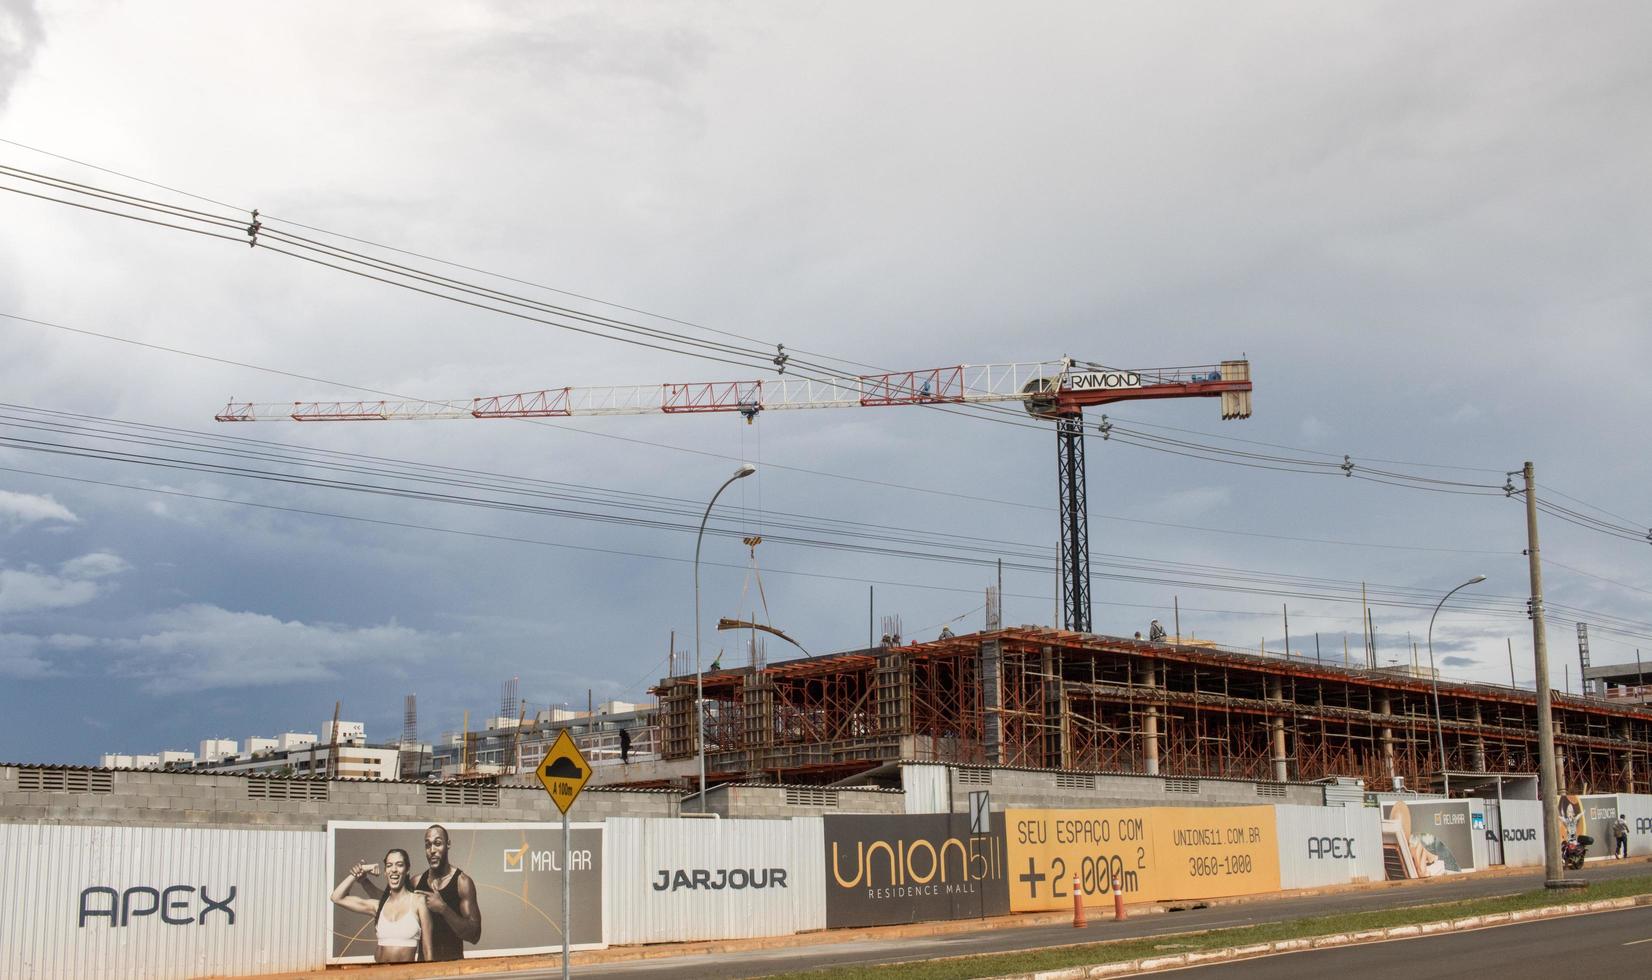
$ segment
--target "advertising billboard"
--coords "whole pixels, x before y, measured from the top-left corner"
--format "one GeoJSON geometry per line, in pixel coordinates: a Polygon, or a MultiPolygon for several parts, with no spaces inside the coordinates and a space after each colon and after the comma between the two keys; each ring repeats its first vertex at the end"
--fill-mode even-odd
{"type": "Polygon", "coordinates": [[[1074,875],[1085,896],[1111,895],[1113,878],[1128,901],[1207,898],[1277,891],[1281,887],[1276,816],[1272,805],[1226,807],[1173,807],[1078,810],[1005,810],[1011,908],[1016,912],[1071,908],[1074,875]]]}
{"type": "Polygon", "coordinates": [[[1587,835],[1595,836],[1584,802],[1584,798],[1574,794],[1561,794],[1558,799],[1557,808],[1556,834],[1561,841],[1587,835]]]}
{"type": "Polygon", "coordinates": [[[1429,802],[1397,801],[1383,805],[1384,819],[1396,823],[1396,834],[1409,846],[1419,877],[1430,877],[1475,869],[1473,829],[1471,818],[1471,805],[1467,799],[1429,802]]]}
{"type": "Polygon", "coordinates": [[[1006,883],[1004,822],[996,820],[988,833],[972,835],[967,814],[913,814],[909,815],[828,815],[824,817],[824,850],[826,874],[826,925],[830,928],[993,916],[1010,911],[1006,883]]]}
{"type": "MultiPolygon", "coordinates": [[[[450,960],[472,957],[559,952],[562,945],[564,852],[561,825],[545,823],[438,824],[433,823],[329,822],[327,857],[332,902],[328,964],[421,959],[450,960]]],[[[570,837],[571,949],[602,947],[602,825],[572,824],[570,837]]]]}

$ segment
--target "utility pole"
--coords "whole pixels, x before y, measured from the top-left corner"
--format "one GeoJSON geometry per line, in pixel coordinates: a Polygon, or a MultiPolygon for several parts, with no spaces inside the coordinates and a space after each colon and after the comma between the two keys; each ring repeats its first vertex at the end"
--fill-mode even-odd
{"type": "Polygon", "coordinates": [[[1526,461],[1523,468],[1528,539],[1527,551],[1531,592],[1530,605],[1533,627],[1539,754],[1539,790],[1543,811],[1542,829],[1545,858],[1545,886],[1549,888],[1587,887],[1582,879],[1565,879],[1560,856],[1560,842],[1557,832],[1557,809],[1559,788],[1556,784],[1554,736],[1542,590],[1542,573],[1539,547],[1533,463],[1526,461]]]}

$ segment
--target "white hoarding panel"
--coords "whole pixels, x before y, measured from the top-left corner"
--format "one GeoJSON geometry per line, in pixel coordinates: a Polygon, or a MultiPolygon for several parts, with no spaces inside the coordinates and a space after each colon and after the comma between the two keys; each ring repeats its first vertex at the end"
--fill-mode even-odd
{"type": "Polygon", "coordinates": [[[906,813],[946,813],[952,810],[950,769],[947,765],[931,764],[904,764],[900,768],[906,813]]]}
{"type": "Polygon", "coordinates": [[[1499,806],[1499,826],[1497,830],[1502,842],[1504,863],[1509,866],[1541,866],[1545,858],[1541,833],[1542,811],[1540,803],[1536,801],[1504,799],[1499,806]]]}
{"type": "Polygon", "coordinates": [[[1641,794],[1618,794],[1620,812],[1629,826],[1630,834],[1629,855],[1634,856],[1652,854],[1652,796],[1641,794]]]}
{"type": "Polygon", "coordinates": [[[1294,805],[1275,805],[1276,821],[1279,839],[1280,887],[1287,890],[1384,879],[1380,812],[1376,808],[1351,806],[1318,807],[1294,805]]]}
{"type": "Polygon", "coordinates": [[[1469,797],[1470,815],[1470,838],[1473,866],[1477,869],[1485,869],[1491,865],[1492,849],[1487,845],[1490,830],[1488,809],[1484,800],[1469,797]]]}
{"type": "Polygon", "coordinates": [[[606,886],[603,894],[605,937],[609,945],[773,936],[825,928],[824,841],[821,818],[778,820],[714,820],[610,818],[604,835],[606,886]]]}
{"type": "Polygon", "coordinates": [[[324,865],[325,835],[319,832],[12,824],[0,825],[0,889],[13,898],[0,906],[0,975],[11,980],[58,978],[171,978],[206,975],[249,974],[318,969],[323,965],[327,927],[327,887],[318,873],[324,865]]]}

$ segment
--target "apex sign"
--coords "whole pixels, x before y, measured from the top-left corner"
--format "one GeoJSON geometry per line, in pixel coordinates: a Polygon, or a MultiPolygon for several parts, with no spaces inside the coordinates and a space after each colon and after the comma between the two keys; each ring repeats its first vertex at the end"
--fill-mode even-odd
{"type": "Polygon", "coordinates": [[[134,918],[158,915],[161,921],[168,925],[206,925],[209,914],[220,912],[225,925],[234,926],[236,917],[232,906],[237,894],[237,886],[229,885],[227,897],[215,901],[208,893],[206,885],[179,885],[164,887],[134,886],[121,891],[105,886],[91,886],[82,890],[79,897],[79,927],[84,928],[90,919],[107,918],[109,927],[127,927],[134,918]],[[199,896],[199,912],[195,899],[199,896]]]}
{"type": "Polygon", "coordinates": [[[1308,839],[1308,854],[1309,858],[1355,859],[1355,841],[1354,837],[1334,836],[1315,836],[1308,839]]]}

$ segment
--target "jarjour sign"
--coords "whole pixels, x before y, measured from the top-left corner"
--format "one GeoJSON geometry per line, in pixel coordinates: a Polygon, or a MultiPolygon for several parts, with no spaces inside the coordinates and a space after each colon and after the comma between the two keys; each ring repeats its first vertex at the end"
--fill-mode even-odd
{"type": "Polygon", "coordinates": [[[891,924],[1000,915],[1010,910],[1006,885],[1005,836],[1001,820],[989,834],[971,834],[968,815],[924,814],[916,815],[828,815],[823,818],[826,871],[826,927],[891,924]]]}
{"type": "Polygon", "coordinates": [[[1096,810],[1005,810],[1003,822],[1006,826],[1010,905],[1013,912],[1071,908],[1074,875],[1085,896],[1111,896],[1114,878],[1127,901],[1198,899],[1278,891],[1280,884],[1277,828],[1273,806],[1232,807],[1131,808],[1096,810]]]}

